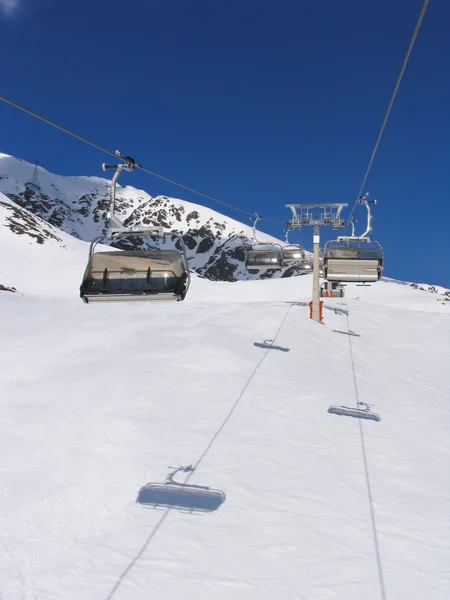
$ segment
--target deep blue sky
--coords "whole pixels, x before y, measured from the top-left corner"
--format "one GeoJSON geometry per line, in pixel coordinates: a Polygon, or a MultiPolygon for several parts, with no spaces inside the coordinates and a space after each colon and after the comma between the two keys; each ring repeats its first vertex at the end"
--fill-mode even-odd
{"type": "MultiPolygon", "coordinates": [[[[177,0],[124,2],[117,0],[19,0],[17,9],[0,17],[1,92],[109,148],[131,155],[149,168],[252,212],[257,211],[270,219],[285,220],[290,216],[284,205],[290,202],[354,202],[423,0],[266,0],[177,0]]],[[[383,242],[386,258],[385,276],[450,285],[450,3],[446,0],[431,0],[367,185],[371,197],[380,200],[374,212],[374,237],[383,242]]],[[[28,160],[39,159],[42,166],[60,174],[101,175],[102,154],[5,104],[0,104],[1,150],[28,160]]],[[[247,217],[201,199],[147,175],[139,173],[124,176],[122,181],[145,189],[152,194],[166,194],[201,203],[248,223],[247,217]]],[[[263,222],[261,229],[281,237],[282,226],[263,222]]],[[[310,247],[311,231],[307,228],[295,239],[310,247]]],[[[323,230],[323,239],[331,238],[331,231],[323,230]]]]}

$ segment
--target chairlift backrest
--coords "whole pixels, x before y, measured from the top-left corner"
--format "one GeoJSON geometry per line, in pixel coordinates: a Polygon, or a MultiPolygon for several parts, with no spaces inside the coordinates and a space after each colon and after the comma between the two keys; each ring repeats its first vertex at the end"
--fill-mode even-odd
{"type": "Polygon", "coordinates": [[[299,245],[291,244],[285,246],[282,248],[283,256],[283,260],[289,262],[296,262],[301,261],[305,259],[305,254],[304,249],[299,245]]]}
{"type": "Polygon", "coordinates": [[[92,277],[102,278],[106,268],[110,276],[113,274],[119,274],[123,279],[136,277],[139,273],[147,272],[149,267],[153,275],[160,274],[160,276],[177,277],[181,277],[185,269],[181,258],[178,252],[170,250],[159,251],[153,250],[141,250],[137,251],[112,251],[100,252],[93,254],[90,263],[90,273],[92,277]]]}
{"type": "Polygon", "coordinates": [[[246,268],[255,270],[264,269],[276,270],[281,268],[283,263],[283,257],[280,245],[270,244],[260,244],[255,246],[251,250],[247,251],[246,258],[246,268]]]}
{"type": "Polygon", "coordinates": [[[324,278],[329,281],[344,282],[355,282],[364,283],[375,282],[380,279],[383,268],[383,255],[381,245],[377,242],[371,242],[367,237],[363,240],[359,239],[331,240],[325,245],[323,257],[323,264],[324,278]]]}

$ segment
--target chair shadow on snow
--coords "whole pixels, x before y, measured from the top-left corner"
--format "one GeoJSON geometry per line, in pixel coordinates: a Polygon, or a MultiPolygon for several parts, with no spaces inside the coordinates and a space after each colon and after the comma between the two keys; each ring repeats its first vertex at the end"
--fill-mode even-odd
{"type": "Polygon", "coordinates": [[[139,491],[136,502],[142,505],[156,509],[165,509],[170,508],[188,512],[211,512],[216,510],[222,505],[226,498],[223,491],[205,486],[175,482],[172,478],[178,471],[191,472],[195,469],[191,467],[181,467],[177,469],[168,477],[164,483],[149,483],[143,486],[139,491]]]}
{"type": "Polygon", "coordinates": [[[350,331],[332,330],[332,331],[337,333],[354,337],[361,337],[360,334],[355,333],[357,332],[350,331]]]}
{"type": "Polygon", "coordinates": [[[289,352],[290,350],[291,349],[282,346],[276,345],[274,345],[273,340],[264,340],[264,342],[254,342],[254,346],[259,348],[266,349],[276,350],[284,352],[289,352]]]}

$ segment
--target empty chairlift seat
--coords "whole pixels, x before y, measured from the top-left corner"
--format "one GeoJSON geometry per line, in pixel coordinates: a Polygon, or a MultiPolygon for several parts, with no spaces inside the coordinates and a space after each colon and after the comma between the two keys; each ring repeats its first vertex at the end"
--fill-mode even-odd
{"type": "Polygon", "coordinates": [[[323,263],[324,278],[329,281],[346,282],[375,282],[380,279],[383,267],[383,255],[381,247],[378,243],[374,242],[375,246],[369,247],[365,247],[359,244],[344,242],[328,242],[324,248],[323,263]]]}
{"type": "Polygon", "coordinates": [[[250,270],[256,270],[265,269],[276,270],[281,269],[283,262],[283,256],[280,246],[272,245],[261,245],[255,247],[247,252],[246,259],[246,268],[250,270]]]}
{"type": "Polygon", "coordinates": [[[132,251],[112,251],[92,253],[86,268],[80,289],[80,296],[86,303],[98,301],[131,300],[156,300],[163,299],[184,300],[189,284],[189,274],[182,255],[174,250],[134,250],[132,251]]]}
{"type": "Polygon", "coordinates": [[[296,262],[300,262],[304,261],[305,257],[305,253],[303,248],[298,245],[293,244],[291,245],[287,245],[282,248],[283,254],[283,260],[289,263],[296,262]]]}

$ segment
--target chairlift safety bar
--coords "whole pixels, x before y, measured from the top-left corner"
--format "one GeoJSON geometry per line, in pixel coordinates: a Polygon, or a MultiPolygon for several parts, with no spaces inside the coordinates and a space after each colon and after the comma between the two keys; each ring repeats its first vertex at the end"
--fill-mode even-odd
{"type": "MultiPolygon", "coordinates": [[[[124,225],[115,214],[116,192],[117,179],[123,170],[128,171],[133,171],[135,168],[135,160],[128,156],[121,159],[126,162],[115,165],[109,165],[105,163],[102,164],[102,170],[106,171],[108,169],[115,169],[115,172],[112,178],[109,191],[110,193],[109,220],[119,229],[124,229],[124,225]]],[[[120,152],[116,150],[116,155],[120,157],[120,152]]],[[[110,232],[115,231],[112,228],[110,232]]]]}

